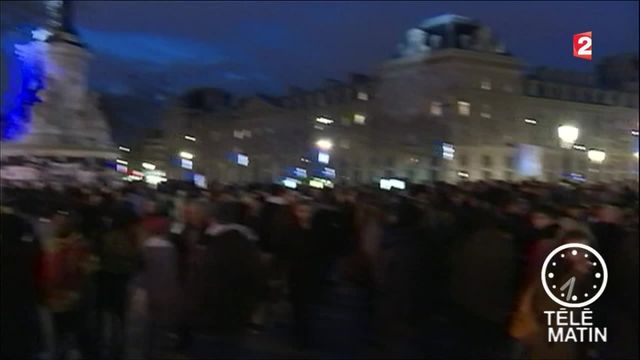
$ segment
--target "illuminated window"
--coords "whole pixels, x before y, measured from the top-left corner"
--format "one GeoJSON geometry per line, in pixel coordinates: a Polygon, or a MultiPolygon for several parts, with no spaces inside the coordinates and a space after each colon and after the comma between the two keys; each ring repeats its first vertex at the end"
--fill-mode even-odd
{"type": "Polygon", "coordinates": [[[319,152],[318,155],[318,162],[322,163],[327,164],[330,162],[330,155],[327,153],[323,152],[319,152]]]}
{"type": "Polygon", "coordinates": [[[457,102],[458,106],[458,110],[459,114],[465,116],[469,116],[470,114],[470,103],[465,101],[459,101],[457,102]]]}
{"type": "Polygon", "coordinates": [[[481,89],[486,90],[491,90],[492,87],[491,82],[489,79],[483,79],[481,83],[481,89]]]}
{"type": "Polygon", "coordinates": [[[245,166],[245,167],[249,165],[249,158],[247,155],[243,154],[238,154],[237,156],[236,163],[241,166],[245,166]]]}
{"type": "Polygon", "coordinates": [[[364,125],[366,120],[366,119],[365,115],[359,114],[355,114],[354,117],[354,123],[361,125],[364,125]]]}
{"type": "Polygon", "coordinates": [[[193,164],[192,160],[184,159],[185,158],[181,159],[181,167],[185,169],[190,170],[193,168],[193,164]]]}
{"type": "Polygon", "coordinates": [[[432,101],[431,103],[430,112],[432,115],[437,116],[442,116],[443,112],[443,110],[442,103],[437,101],[432,101]]]}
{"type": "Polygon", "coordinates": [[[447,160],[453,160],[455,156],[455,148],[453,144],[447,143],[443,143],[442,146],[442,157],[447,160]]]}
{"type": "Polygon", "coordinates": [[[324,117],[321,116],[316,118],[316,122],[320,123],[321,124],[327,124],[325,125],[331,124],[335,121],[332,121],[334,120],[324,117]]]}
{"type": "Polygon", "coordinates": [[[358,100],[367,101],[369,100],[369,97],[367,93],[363,91],[358,91],[357,96],[357,98],[358,100]]]}

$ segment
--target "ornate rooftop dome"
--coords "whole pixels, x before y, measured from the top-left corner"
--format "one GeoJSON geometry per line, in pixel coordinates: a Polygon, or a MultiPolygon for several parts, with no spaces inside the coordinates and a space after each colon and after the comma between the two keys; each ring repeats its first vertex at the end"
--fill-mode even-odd
{"type": "Polygon", "coordinates": [[[507,54],[505,47],[498,41],[494,37],[490,29],[477,21],[466,17],[451,14],[447,14],[424,20],[417,27],[407,30],[405,41],[399,45],[399,52],[401,57],[427,56],[431,51],[436,51],[440,49],[453,48],[475,51],[502,54],[507,54]]]}

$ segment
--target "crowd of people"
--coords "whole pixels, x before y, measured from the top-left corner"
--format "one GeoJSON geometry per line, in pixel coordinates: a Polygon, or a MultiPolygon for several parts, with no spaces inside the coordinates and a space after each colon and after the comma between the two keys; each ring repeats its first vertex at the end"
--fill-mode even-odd
{"type": "MultiPolygon", "coordinates": [[[[139,183],[118,188],[94,187],[43,188],[15,187],[2,189],[1,239],[2,359],[35,358],[47,350],[42,312],[51,318],[53,339],[52,358],[65,359],[75,352],[88,359],[125,359],[132,286],[143,289],[146,298],[143,353],[145,358],[241,358],[248,337],[267,332],[279,315],[273,308],[288,303],[288,342],[300,355],[322,350],[326,330],[318,313],[329,311],[359,312],[358,316],[340,318],[344,346],[331,357],[561,359],[638,359],[638,184],[556,184],[536,182],[511,183],[495,181],[455,185],[439,183],[411,187],[404,191],[383,191],[365,186],[328,189],[299,188],[295,191],[274,185],[212,186],[207,190],[150,189],[139,183]],[[607,344],[548,343],[543,311],[560,307],[545,295],[539,276],[544,258],[561,243],[582,242],[600,251],[609,266],[609,283],[603,296],[596,304],[596,321],[609,329],[607,344]],[[351,303],[340,303],[334,299],[344,288],[355,294],[351,303]]],[[[583,272],[577,263],[571,273],[583,272]]]]}

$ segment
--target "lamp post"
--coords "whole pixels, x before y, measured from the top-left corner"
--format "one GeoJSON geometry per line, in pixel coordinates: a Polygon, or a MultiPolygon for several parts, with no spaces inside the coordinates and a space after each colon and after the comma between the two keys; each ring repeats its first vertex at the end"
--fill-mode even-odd
{"type": "Polygon", "coordinates": [[[560,141],[560,145],[563,150],[563,175],[571,171],[571,150],[575,142],[579,136],[579,130],[577,127],[570,125],[560,125],[557,131],[560,141]]]}
{"type": "Polygon", "coordinates": [[[606,155],[605,151],[598,149],[589,149],[587,153],[587,156],[591,163],[593,163],[596,168],[595,172],[599,175],[597,175],[597,180],[600,180],[601,165],[604,161],[606,159],[606,155]]]}

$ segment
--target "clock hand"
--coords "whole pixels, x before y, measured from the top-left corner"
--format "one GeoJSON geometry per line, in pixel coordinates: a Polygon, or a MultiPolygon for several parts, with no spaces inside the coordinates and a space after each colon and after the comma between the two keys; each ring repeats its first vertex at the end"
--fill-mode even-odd
{"type": "Polygon", "coordinates": [[[559,289],[563,291],[568,287],[569,287],[569,289],[567,293],[566,300],[568,300],[570,299],[573,292],[575,281],[575,276],[573,276],[566,282],[562,285],[563,286],[559,289]]]}

